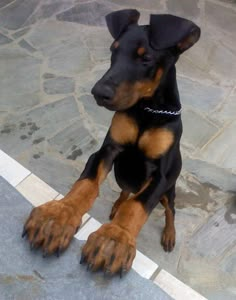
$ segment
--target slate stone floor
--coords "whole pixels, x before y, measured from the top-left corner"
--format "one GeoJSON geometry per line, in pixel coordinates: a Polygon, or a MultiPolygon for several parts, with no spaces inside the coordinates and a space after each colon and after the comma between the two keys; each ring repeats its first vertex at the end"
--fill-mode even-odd
{"type": "MultiPolygon", "coordinates": [[[[112,114],[104,109],[96,106],[90,92],[92,86],[109,66],[109,47],[112,41],[104,22],[104,16],[113,10],[130,7],[137,8],[141,13],[140,24],[148,23],[150,13],[170,13],[189,18],[201,26],[202,34],[200,42],[183,55],[177,65],[179,88],[183,106],[184,135],[182,140],[183,170],[178,184],[176,221],[177,235],[177,243],[174,252],[170,254],[164,253],[159,243],[161,231],[164,223],[163,210],[159,207],[155,210],[140,234],[137,247],[160,266],[210,299],[234,299],[236,294],[236,212],[235,205],[236,177],[235,135],[236,125],[235,117],[236,105],[236,44],[235,40],[236,24],[236,3],[231,0],[113,0],[23,0],[1,0],[0,5],[0,148],[61,193],[65,194],[81,172],[89,155],[99,147],[106,133],[112,114]]],[[[99,198],[91,212],[92,216],[102,222],[106,221],[113,203],[119,194],[112,173],[103,186],[99,198]]]]}
{"type": "Polygon", "coordinates": [[[23,300],[32,299],[36,300],[43,299],[47,300],[54,299],[60,300],[67,299],[93,300],[131,299],[141,300],[148,297],[155,300],[169,300],[173,299],[160,288],[149,280],[143,278],[133,270],[122,279],[117,276],[111,279],[104,278],[102,274],[87,272],[86,267],[79,264],[80,257],[79,254],[82,246],[82,242],[74,239],[68,250],[59,258],[44,258],[36,251],[31,252],[28,244],[20,237],[22,229],[22,222],[27,216],[33,206],[26,200],[9,184],[0,176],[0,204],[1,208],[0,217],[0,222],[3,226],[0,232],[0,240],[6,242],[0,246],[0,298],[3,300],[23,300]]]}

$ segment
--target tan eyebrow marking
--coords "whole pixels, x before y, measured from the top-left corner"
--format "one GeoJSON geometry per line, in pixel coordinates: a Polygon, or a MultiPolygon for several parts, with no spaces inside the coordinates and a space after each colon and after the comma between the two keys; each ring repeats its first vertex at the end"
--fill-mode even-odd
{"type": "Polygon", "coordinates": [[[137,54],[140,56],[142,56],[146,51],[147,50],[143,47],[139,47],[137,50],[137,54]]]}

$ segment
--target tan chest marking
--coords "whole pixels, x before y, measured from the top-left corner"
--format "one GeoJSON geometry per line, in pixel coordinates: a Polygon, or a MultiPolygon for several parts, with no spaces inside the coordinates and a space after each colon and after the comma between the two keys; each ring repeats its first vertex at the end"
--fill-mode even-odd
{"type": "Polygon", "coordinates": [[[114,141],[120,144],[133,143],[137,140],[138,132],[138,127],[134,119],[133,119],[127,115],[128,114],[116,112],[112,120],[110,131],[111,136],[114,141]]]}
{"type": "Polygon", "coordinates": [[[165,128],[160,128],[156,129],[152,129],[145,131],[141,137],[140,137],[138,145],[140,149],[144,152],[146,156],[152,159],[155,159],[164,154],[169,150],[174,141],[174,137],[173,133],[169,130],[165,128]]]}

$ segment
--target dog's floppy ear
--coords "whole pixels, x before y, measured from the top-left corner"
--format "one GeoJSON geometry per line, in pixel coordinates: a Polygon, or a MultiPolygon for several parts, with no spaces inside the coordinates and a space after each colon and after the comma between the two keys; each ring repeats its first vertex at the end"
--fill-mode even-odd
{"type": "Polygon", "coordinates": [[[137,24],[140,14],[137,10],[133,9],[124,9],[126,10],[122,10],[116,11],[111,13],[106,16],[106,22],[109,30],[114,39],[117,39],[120,35],[129,25],[133,24],[137,24]]]}
{"type": "Polygon", "coordinates": [[[171,15],[151,15],[150,22],[150,41],[151,45],[154,49],[159,50],[168,48],[172,47],[176,47],[177,51],[179,54],[183,52],[188,49],[196,43],[200,37],[200,33],[201,33],[200,29],[197,25],[190,21],[186,19],[171,15]]]}

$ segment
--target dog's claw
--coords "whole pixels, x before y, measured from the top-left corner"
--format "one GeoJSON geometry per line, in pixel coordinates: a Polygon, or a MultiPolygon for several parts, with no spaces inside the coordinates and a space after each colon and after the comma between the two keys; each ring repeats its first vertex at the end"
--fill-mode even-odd
{"type": "Polygon", "coordinates": [[[87,271],[91,270],[93,265],[94,264],[90,263],[87,265],[87,271]]]}
{"type": "Polygon", "coordinates": [[[126,272],[127,271],[126,268],[122,267],[120,270],[120,278],[124,277],[123,276],[126,272]]]}
{"type": "Polygon", "coordinates": [[[42,256],[44,258],[46,258],[48,254],[47,250],[44,250],[42,256]]]}
{"type": "Polygon", "coordinates": [[[27,232],[26,228],[24,226],[22,234],[22,238],[24,238],[26,236],[27,232]]]}
{"type": "Polygon", "coordinates": [[[61,250],[59,246],[56,251],[56,255],[58,259],[59,258],[61,253],[61,250]]]}
{"type": "Polygon", "coordinates": [[[83,264],[84,263],[86,259],[85,255],[81,254],[80,264],[83,264]]]}
{"type": "Polygon", "coordinates": [[[30,250],[32,251],[34,248],[34,243],[32,241],[30,244],[30,250]]]}

